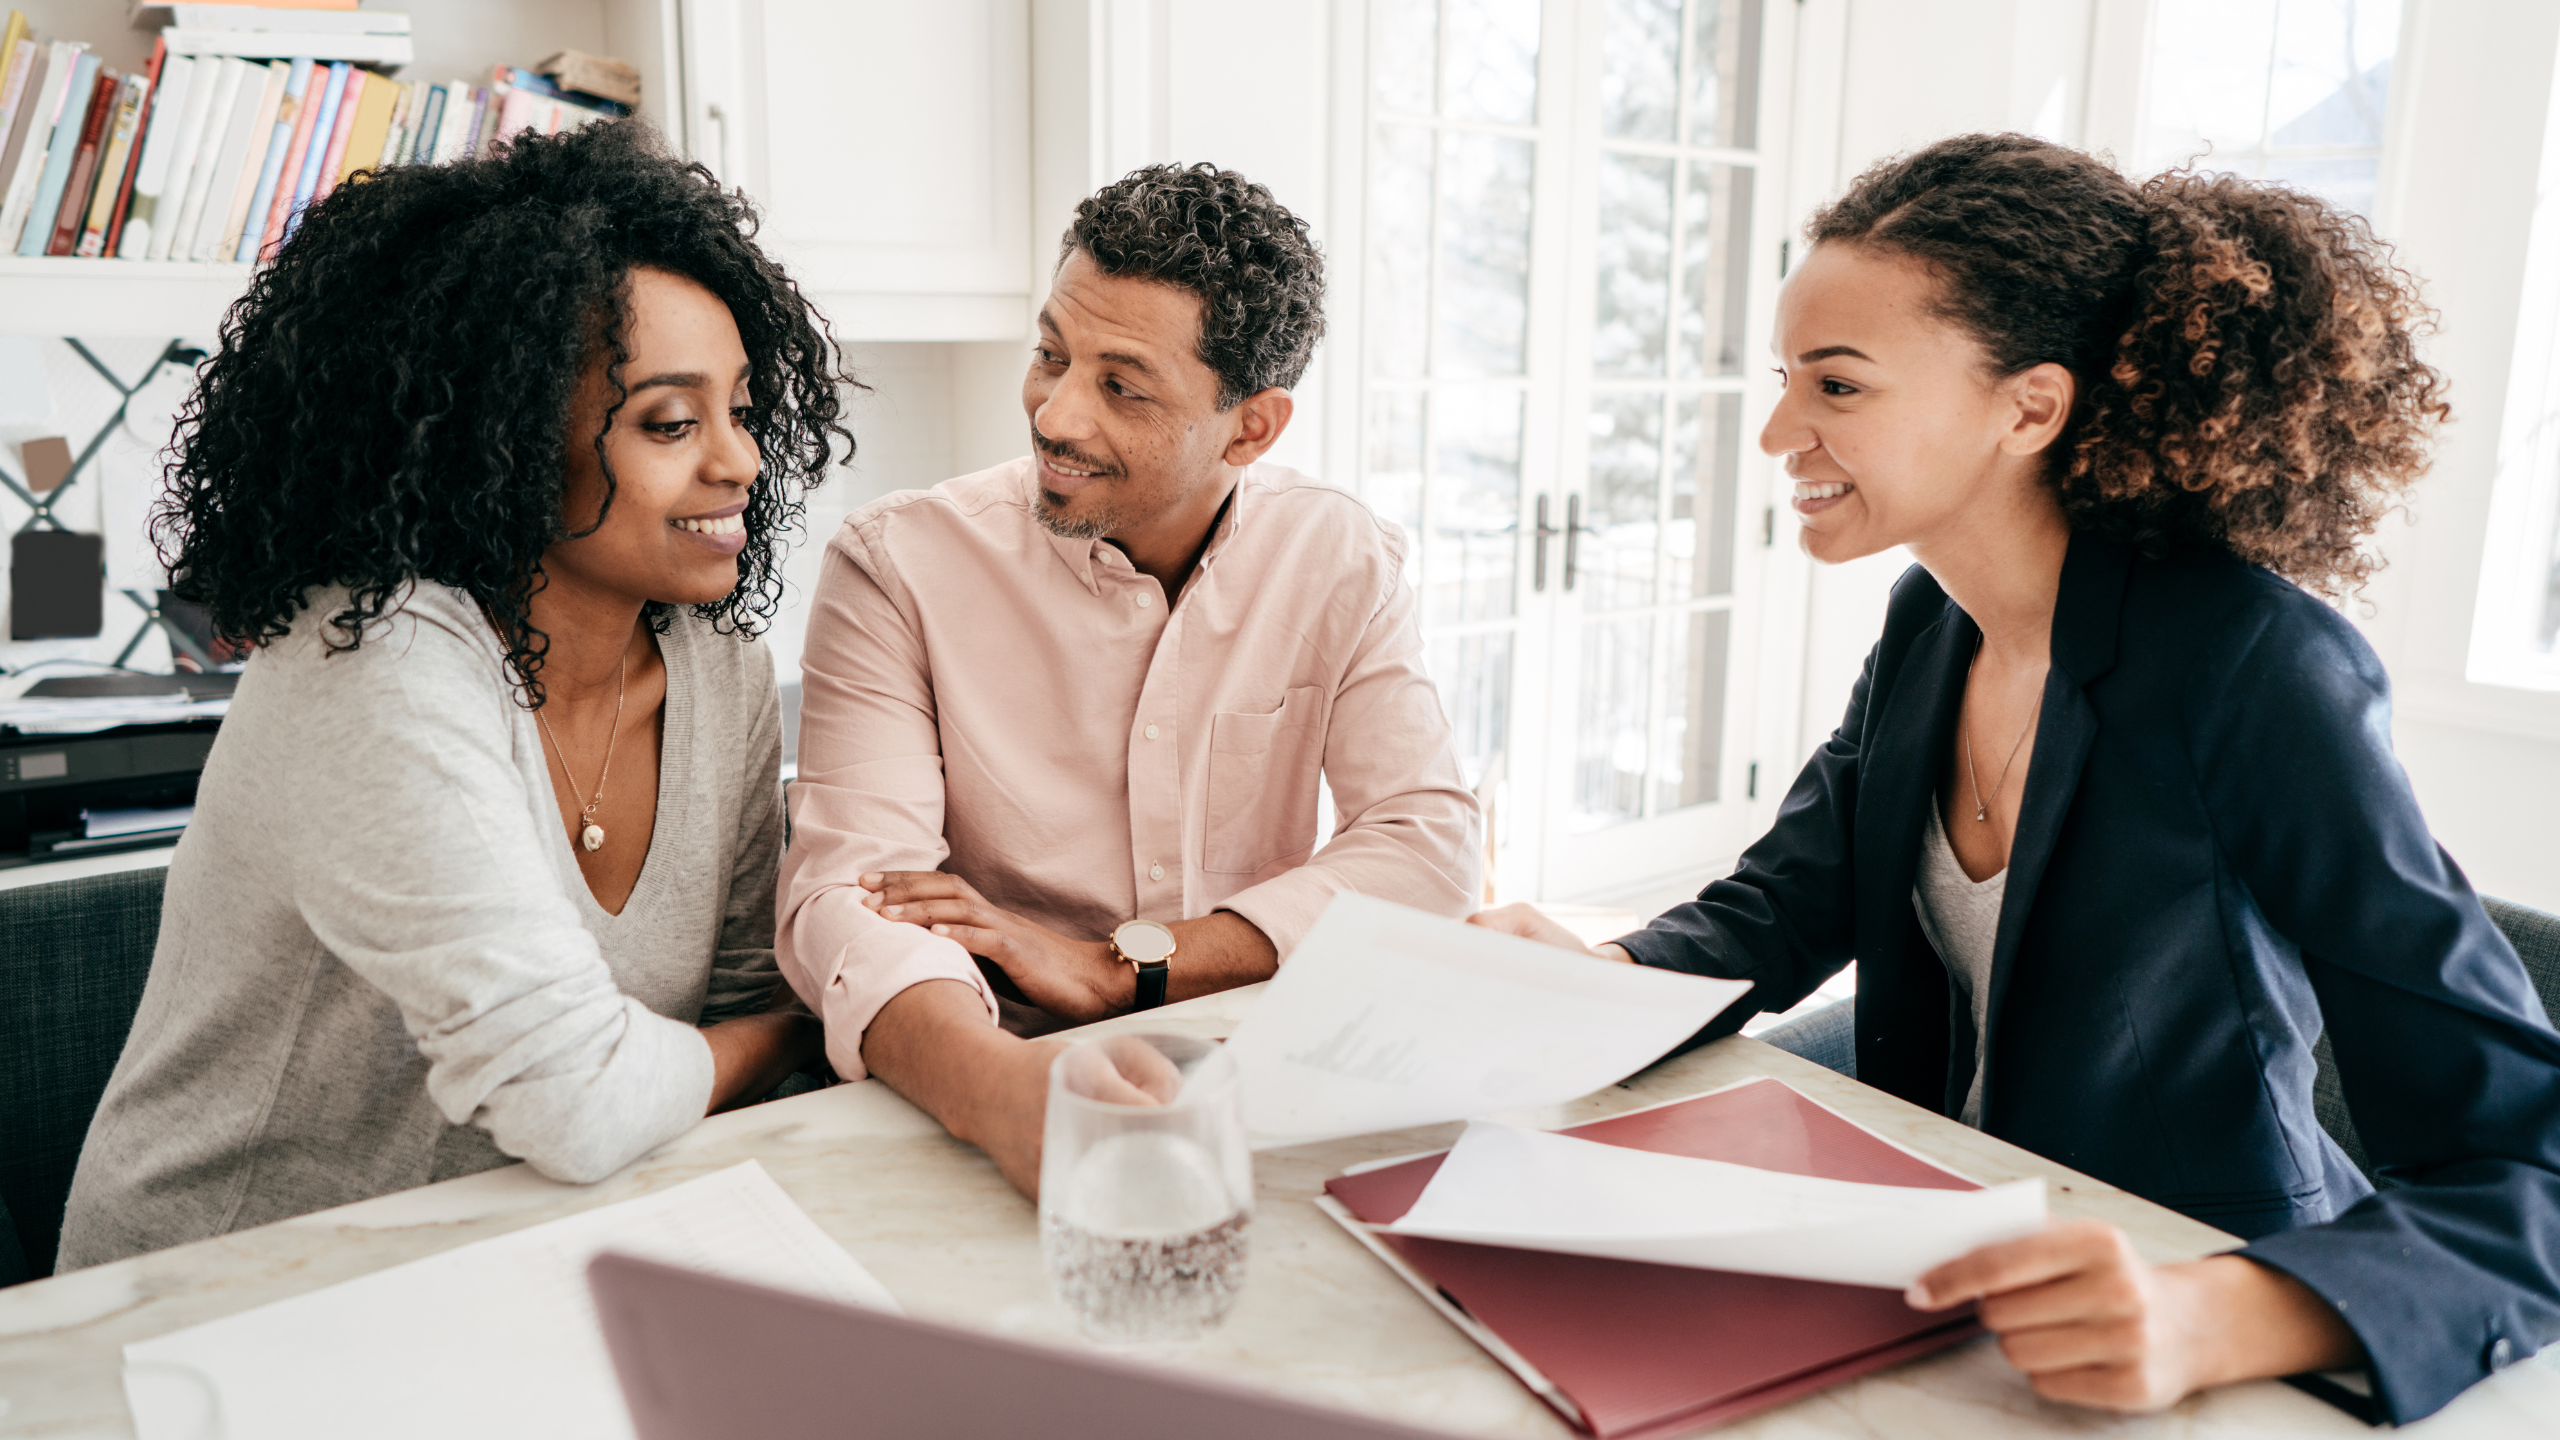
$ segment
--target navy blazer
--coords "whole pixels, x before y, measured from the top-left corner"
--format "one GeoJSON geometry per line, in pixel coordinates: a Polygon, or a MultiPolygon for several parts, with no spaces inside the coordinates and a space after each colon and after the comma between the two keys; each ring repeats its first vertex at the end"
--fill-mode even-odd
{"type": "MultiPolygon", "coordinates": [[[[2295,1276],[2334,1305],[2366,1347],[2380,1407],[2395,1422],[2429,1414],[2486,1374],[2560,1336],[2560,1043],[2517,956],[2428,829],[2389,742],[2387,677],[2361,635],[2328,606],[2271,573],[2228,557],[2154,561],[2085,534],[2072,540],[2060,583],[2039,729],[2029,761],[1990,977],[1981,1120],[1985,1131],[2252,1241],[2241,1253],[2295,1276]],[[2377,1194],[2314,1119],[2314,1047],[2326,1026],[2352,1117],[2385,1188],[2377,1194]]],[[[1620,943],[1645,965],[1753,980],[1755,989],[1698,1038],[1734,1032],[1752,1012],[1786,1010],[1855,958],[1858,1079],[1952,1115],[1972,1080],[1971,1018],[1916,919],[1913,881],[1979,630],[1920,567],[1902,577],[1843,722],[1802,771],[1771,829],[1725,878],[1620,943]]]]}

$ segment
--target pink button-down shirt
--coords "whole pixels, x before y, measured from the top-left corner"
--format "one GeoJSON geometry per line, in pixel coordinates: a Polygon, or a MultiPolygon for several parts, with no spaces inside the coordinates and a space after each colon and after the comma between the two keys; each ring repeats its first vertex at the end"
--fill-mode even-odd
{"type": "Polygon", "coordinates": [[[1250,467],[1177,604],[1107,541],[1058,538],[1033,516],[1029,458],[922,491],[893,494],[851,515],[829,544],[807,632],[791,842],[781,868],[775,949],[784,975],[826,1023],[828,1055],[840,1076],[861,1077],[860,1038],[877,1011],[906,986],[942,977],[973,985],[997,1014],[995,997],[960,944],[863,907],[857,877],[871,871],[948,869],[991,902],[1068,935],[1099,940],[1133,916],[1171,921],[1229,909],[1259,927],[1285,957],[1335,892],[1356,891],[1456,916],[1471,910],[1481,882],[1481,813],[1461,777],[1448,724],[1423,663],[1399,536],[1350,495],[1278,466],[1250,467]],[[1337,829],[1318,851],[1318,774],[1331,784],[1337,829]]]}

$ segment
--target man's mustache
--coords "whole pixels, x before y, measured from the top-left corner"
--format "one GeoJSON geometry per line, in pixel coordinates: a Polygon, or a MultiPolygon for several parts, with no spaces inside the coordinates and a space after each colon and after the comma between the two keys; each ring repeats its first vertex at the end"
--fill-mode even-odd
{"type": "Polygon", "coordinates": [[[1118,466],[1084,456],[1072,447],[1051,439],[1040,432],[1035,424],[1031,428],[1031,434],[1036,448],[1052,458],[1105,477],[1120,477],[1124,472],[1118,466]]]}

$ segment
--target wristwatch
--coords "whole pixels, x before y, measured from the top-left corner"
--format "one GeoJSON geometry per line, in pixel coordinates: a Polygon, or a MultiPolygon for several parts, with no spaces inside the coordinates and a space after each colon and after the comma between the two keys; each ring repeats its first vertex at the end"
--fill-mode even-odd
{"type": "Polygon", "coordinates": [[[1133,1010],[1146,1010],[1161,1006],[1166,998],[1170,959],[1177,949],[1175,936],[1166,925],[1150,920],[1134,919],[1117,926],[1109,941],[1117,957],[1134,966],[1136,998],[1133,1010]]]}

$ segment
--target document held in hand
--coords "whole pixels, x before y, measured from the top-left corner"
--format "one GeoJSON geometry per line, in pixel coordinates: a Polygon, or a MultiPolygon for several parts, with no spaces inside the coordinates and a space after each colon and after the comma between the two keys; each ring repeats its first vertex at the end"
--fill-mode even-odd
{"type": "Polygon", "coordinates": [[[1980,1190],[1953,1190],[1837,1180],[1632,1148],[1478,1121],[1447,1156],[1412,1207],[1385,1231],[1396,1235],[1856,1285],[1903,1288],[1931,1269],[1985,1245],[2022,1237],[2045,1226],[2044,1182],[2033,1178],[1980,1190]]]}
{"type": "MultiPolygon", "coordinates": [[[[1577,1429],[1600,1440],[1672,1440],[1964,1340],[1980,1332],[1969,1311],[1915,1312],[1895,1288],[1432,1238],[1403,1232],[1455,1152],[1369,1166],[1329,1181],[1317,1204],[1577,1429]]],[[[1571,1128],[1560,1136],[1644,1156],[1708,1161],[1775,1174],[1775,1183],[1804,1179],[1923,1190],[1969,1199],[1983,1188],[1866,1130],[1774,1079],[1762,1079],[1571,1128]]],[[[1623,1220],[1652,1223],[1636,1199],[1615,1212],[1623,1220]]]]}
{"type": "Polygon", "coordinates": [[[1747,982],[1704,978],[1597,959],[1371,898],[1343,893],[1329,904],[1226,1045],[1240,1069],[1245,1123],[1258,1145],[1295,1143],[1451,1121],[1578,1098],[1646,1067],[1699,1030],[1749,989],[1747,982]]]}

